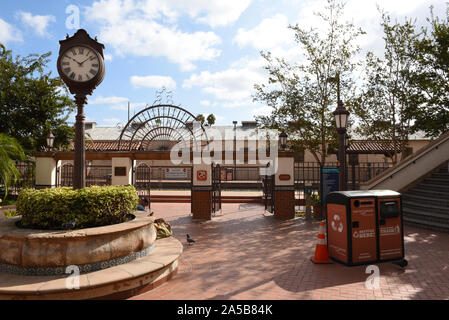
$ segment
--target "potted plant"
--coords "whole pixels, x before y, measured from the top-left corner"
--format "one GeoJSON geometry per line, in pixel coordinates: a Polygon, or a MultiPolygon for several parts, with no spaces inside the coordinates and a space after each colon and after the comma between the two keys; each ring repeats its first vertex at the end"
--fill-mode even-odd
{"type": "Polygon", "coordinates": [[[312,194],[312,201],[313,213],[313,217],[317,219],[321,219],[322,217],[321,203],[321,199],[319,194],[312,194]]]}

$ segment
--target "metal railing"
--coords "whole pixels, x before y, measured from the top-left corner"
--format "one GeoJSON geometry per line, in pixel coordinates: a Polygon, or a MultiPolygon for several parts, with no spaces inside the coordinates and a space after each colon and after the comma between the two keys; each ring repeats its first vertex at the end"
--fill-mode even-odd
{"type": "MultiPolygon", "coordinates": [[[[111,185],[112,175],[112,166],[104,166],[92,165],[90,166],[86,166],[86,187],[95,186],[106,186],[111,185]]],[[[57,169],[57,187],[73,187],[74,166],[71,164],[66,164],[61,167],[57,169]]]]}
{"type": "Polygon", "coordinates": [[[261,167],[243,167],[225,166],[227,167],[222,167],[221,172],[221,180],[224,182],[236,181],[237,182],[261,182],[264,176],[261,173],[261,167]]]}
{"type": "MultiPolygon", "coordinates": [[[[35,185],[35,176],[36,166],[34,162],[16,162],[15,165],[20,174],[17,180],[11,183],[9,187],[9,195],[17,196],[22,189],[29,188],[33,188],[35,185]]],[[[3,190],[0,190],[0,194],[2,194],[4,190],[3,182],[0,179],[0,188],[3,190]]]]}
{"type": "MultiPolygon", "coordinates": [[[[346,178],[348,189],[357,190],[360,188],[360,184],[365,182],[381,174],[390,168],[389,163],[379,162],[363,162],[356,164],[346,164],[346,171],[347,175],[346,178]]],[[[321,167],[319,163],[315,162],[303,162],[299,163],[295,163],[295,185],[298,190],[303,190],[306,183],[312,184],[312,188],[315,193],[319,192],[321,180],[321,167]]],[[[335,162],[328,162],[323,166],[328,167],[337,167],[340,165],[335,162]]]]}

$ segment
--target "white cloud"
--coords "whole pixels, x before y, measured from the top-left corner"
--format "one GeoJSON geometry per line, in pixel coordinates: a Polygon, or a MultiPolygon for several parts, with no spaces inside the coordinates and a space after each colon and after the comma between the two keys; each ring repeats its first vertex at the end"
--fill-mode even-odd
{"type": "Polygon", "coordinates": [[[212,103],[208,100],[203,100],[199,102],[201,103],[200,104],[203,106],[204,106],[208,107],[212,105],[212,103]]]}
{"type": "Polygon", "coordinates": [[[137,56],[165,57],[170,61],[179,65],[182,71],[193,71],[196,67],[194,63],[198,61],[211,61],[222,53],[216,46],[220,44],[221,40],[214,32],[206,31],[187,32],[180,29],[175,23],[179,17],[187,15],[199,22],[208,22],[211,26],[227,24],[237,19],[251,0],[239,1],[221,1],[217,0],[209,1],[193,0],[188,2],[171,0],[101,0],[94,2],[92,6],[86,8],[86,14],[87,20],[100,24],[99,39],[113,48],[118,55],[124,55],[129,54],[137,56]]]}
{"type": "Polygon", "coordinates": [[[233,41],[241,47],[249,45],[259,50],[263,50],[272,49],[281,46],[290,46],[294,45],[294,34],[292,30],[288,29],[288,18],[281,14],[277,14],[271,18],[266,18],[258,25],[252,29],[248,30],[241,28],[238,31],[233,41]]]}
{"type": "Polygon", "coordinates": [[[104,57],[105,61],[107,61],[112,62],[113,58],[112,55],[108,54],[105,54],[104,57]]]}
{"type": "Polygon", "coordinates": [[[36,34],[40,36],[47,36],[48,34],[47,29],[49,26],[51,22],[56,22],[56,18],[54,16],[50,15],[32,15],[31,13],[27,12],[19,11],[18,15],[21,20],[22,23],[27,26],[33,29],[36,34]]]}
{"type": "Polygon", "coordinates": [[[268,106],[263,106],[252,110],[252,112],[251,112],[253,116],[266,116],[270,115],[273,109],[272,107],[268,106]]]}
{"type": "Polygon", "coordinates": [[[202,91],[220,100],[221,106],[231,108],[252,104],[252,96],[254,84],[264,82],[266,77],[263,67],[263,59],[250,60],[245,58],[231,65],[231,68],[214,73],[208,71],[204,71],[198,74],[194,74],[188,79],[184,81],[183,88],[189,89],[196,86],[203,87],[202,91]]]}
{"type": "Polygon", "coordinates": [[[110,124],[116,124],[120,123],[121,120],[117,118],[106,118],[102,120],[103,123],[110,124]]]}
{"type": "MultiPolygon", "coordinates": [[[[109,107],[112,110],[127,111],[128,109],[128,104],[127,102],[125,103],[121,103],[115,104],[109,107]]],[[[144,102],[139,102],[137,103],[130,103],[129,106],[131,112],[144,108],[147,104],[144,102]]]]}
{"type": "Polygon", "coordinates": [[[2,19],[0,17],[0,43],[7,44],[5,43],[12,42],[19,42],[23,41],[22,35],[20,31],[18,30],[13,26],[2,19]]]}
{"type": "Polygon", "coordinates": [[[140,15],[147,20],[164,19],[171,23],[176,22],[181,16],[188,16],[196,22],[206,24],[212,27],[229,25],[237,21],[241,14],[247,9],[252,0],[188,0],[190,1],[174,0],[101,0],[93,2],[92,6],[87,8],[86,13],[94,20],[101,20],[113,23],[129,15],[133,16],[140,15]]]}
{"type": "Polygon", "coordinates": [[[113,96],[109,97],[104,97],[100,96],[95,99],[92,101],[88,103],[91,104],[116,104],[126,102],[130,101],[129,100],[128,98],[122,97],[113,96]]]}
{"type": "Polygon", "coordinates": [[[152,88],[160,89],[164,87],[168,89],[172,89],[176,88],[176,83],[174,79],[173,81],[173,78],[166,76],[132,76],[130,80],[132,85],[137,88],[141,87],[152,88]]]}

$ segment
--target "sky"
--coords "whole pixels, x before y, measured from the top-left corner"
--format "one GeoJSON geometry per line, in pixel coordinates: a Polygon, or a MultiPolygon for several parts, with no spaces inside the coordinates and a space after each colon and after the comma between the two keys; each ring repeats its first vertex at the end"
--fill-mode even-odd
{"type": "MultiPolygon", "coordinates": [[[[255,115],[269,114],[269,108],[261,103],[253,101],[254,85],[266,82],[268,77],[259,51],[269,51],[290,61],[296,61],[301,53],[288,26],[298,24],[304,28],[321,27],[314,13],[324,9],[326,0],[108,0],[86,1],[56,0],[0,0],[0,41],[16,55],[41,54],[52,51],[49,67],[53,75],[57,75],[56,63],[59,50],[59,40],[65,39],[66,34],[72,35],[81,27],[105,46],[106,77],[89,99],[89,104],[85,107],[86,121],[96,122],[101,126],[126,125],[128,118],[128,100],[131,105],[131,115],[138,112],[155,101],[157,91],[164,87],[171,91],[174,104],[179,105],[194,114],[215,114],[218,125],[232,125],[233,121],[252,121],[255,115]]],[[[346,0],[345,19],[361,27],[367,34],[358,40],[363,54],[370,50],[381,55],[383,44],[378,5],[400,21],[406,17],[417,18],[417,25],[424,25],[429,13],[429,7],[433,5],[435,15],[445,18],[447,6],[445,1],[420,0],[346,0]]],[[[74,122],[74,113],[68,120],[74,122]]]]}

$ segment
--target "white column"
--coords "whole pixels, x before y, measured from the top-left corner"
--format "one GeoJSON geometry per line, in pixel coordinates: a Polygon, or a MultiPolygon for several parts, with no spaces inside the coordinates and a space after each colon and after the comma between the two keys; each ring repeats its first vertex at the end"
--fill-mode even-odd
{"type": "Polygon", "coordinates": [[[55,159],[47,157],[37,157],[36,160],[36,188],[52,188],[56,187],[56,182],[57,162],[55,159]]]}
{"type": "Polygon", "coordinates": [[[111,185],[132,185],[132,173],[134,161],[129,158],[112,158],[112,178],[111,185]]]}

